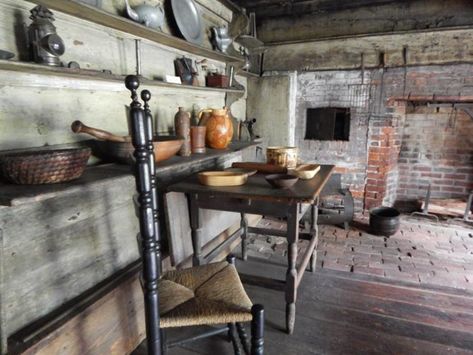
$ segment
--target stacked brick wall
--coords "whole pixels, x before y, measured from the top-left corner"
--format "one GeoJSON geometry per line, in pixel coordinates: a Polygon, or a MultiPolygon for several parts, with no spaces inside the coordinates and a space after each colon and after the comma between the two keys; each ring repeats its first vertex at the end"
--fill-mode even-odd
{"type": "Polygon", "coordinates": [[[402,116],[392,115],[374,116],[371,118],[369,130],[369,144],[368,157],[367,176],[365,190],[364,208],[367,209],[382,205],[389,205],[393,203],[396,198],[396,194],[398,177],[398,157],[401,145],[402,116]]]}
{"type": "Polygon", "coordinates": [[[405,200],[421,198],[425,196],[428,184],[431,184],[432,197],[443,198],[463,197],[473,190],[473,119],[461,110],[455,111],[449,108],[443,108],[438,110],[431,108],[419,107],[412,114],[407,114],[399,160],[399,177],[398,198],[405,200]]]}
{"type": "Polygon", "coordinates": [[[458,110],[455,129],[450,128],[451,122],[443,108],[439,113],[430,110],[431,114],[422,113],[422,117],[406,112],[410,105],[392,98],[419,95],[473,96],[473,64],[454,65],[380,69],[365,71],[328,71],[299,73],[297,83],[295,142],[300,149],[301,160],[336,165],[338,172],[342,173],[342,183],[354,193],[357,210],[382,205],[392,205],[396,199],[417,198],[425,195],[425,187],[430,178],[433,182],[433,196],[444,197],[465,196],[472,188],[473,163],[472,152],[473,143],[470,137],[473,131],[473,120],[458,110]],[[306,109],[317,107],[349,107],[351,111],[350,141],[313,141],[304,139],[306,116],[306,109]],[[362,83],[370,85],[368,98],[367,91],[361,90],[361,97],[354,98],[352,87],[362,83]],[[440,138],[433,141],[434,136],[440,138]]]}
{"type": "Polygon", "coordinates": [[[355,199],[355,208],[360,211],[363,207],[364,190],[366,177],[367,137],[369,114],[363,106],[367,97],[353,97],[353,88],[360,84],[369,80],[369,73],[365,75],[363,79],[360,71],[328,71],[326,72],[305,72],[298,75],[296,111],[295,144],[299,147],[301,160],[308,162],[314,162],[322,164],[335,164],[337,173],[342,174],[342,184],[344,188],[349,188],[355,199]],[[306,109],[317,107],[345,107],[350,108],[351,114],[349,141],[325,141],[305,140],[306,109]],[[357,102],[354,107],[353,102],[355,98],[357,102]]]}

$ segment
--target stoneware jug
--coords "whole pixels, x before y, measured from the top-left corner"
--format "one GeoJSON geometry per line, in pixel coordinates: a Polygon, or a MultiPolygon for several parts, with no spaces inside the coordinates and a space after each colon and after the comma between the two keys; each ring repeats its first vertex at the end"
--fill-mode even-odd
{"type": "Polygon", "coordinates": [[[128,0],[125,0],[126,10],[128,16],[134,21],[143,24],[147,27],[155,29],[160,29],[163,24],[164,20],[164,13],[162,8],[158,6],[153,6],[146,4],[139,5],[133,8],[129,4],[128,0]]]}
{"type": "Polygon", "coordinates": [[[232,139],[233,133],[233,124],[228,114],[228,108],[224,107],[223,109],[214,109],[206,124],[206,142],[209,147],[216,149],[223,149],[227,148],[230,143],[232,139]]]}
{"type": "Polygon", "coordinates": [[[175,116],[174,120],[175,130],[175,134],[185,140],[184,141],[179,151],[179,155],[184,156],[191,156],[191,147],[190,124],[190,115],[188,112],[184,111],[183,107],[179,107],[179,109],[175,116]]]}

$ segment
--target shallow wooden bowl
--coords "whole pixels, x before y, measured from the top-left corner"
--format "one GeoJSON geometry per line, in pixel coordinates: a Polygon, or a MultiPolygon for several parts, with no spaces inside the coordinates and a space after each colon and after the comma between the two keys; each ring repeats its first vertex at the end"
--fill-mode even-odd
{"type": "Polygon", "coordinates": [[[320,169],[320,165],[316,164],[305,164],[298,166],[294,169],[290,173],[298,177],[303,180],[308,180],[313,178],[317,174],[320,169]]]}
{"type": "MultiPolygon", "coordinates": [[[[96,145],[98,149],[100,156],[119,163],[128,164],[134,163],[133,152],[134,154],[134,148],[130,142],[95,141],[96,145]]],[[[155,162],[160,162],[170,158],[177,154],[182,145],[184,140],[175,136],[158,136],[153,143],[154,148],[155,162]]]]}
{"type": "Polygon", "coordinates": [[[299,178],[296,176],[294,176],[286,174],[272,174],[265,176],[266,181],[272,186],[275,188],[286,189],[291,187],[297,182],[299,178]]]}
{"type": "Polygon", "coordinates": [[[245,184],[247,181],[248,175],[245,173],[238,173],[223,171],[209,171],[205,172],[198,173],[198,178],[200,183],[204,185],[211,186],[237,186],[245,184]]]}
{"type": "Polygon", "coordinates": [[[257,173],[258,171],[255,169],[234,168],[233,168],[234,167],[225,169],[226,172],[238,173],[247,174],[247,176],[251,176],[257,173]]]}

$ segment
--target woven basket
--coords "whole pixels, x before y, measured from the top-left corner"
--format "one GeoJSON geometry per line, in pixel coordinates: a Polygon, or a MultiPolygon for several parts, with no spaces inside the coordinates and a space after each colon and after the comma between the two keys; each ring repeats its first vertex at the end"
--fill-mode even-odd
{"type": "Polygon", "coordinates": [[[0,156],[0,163],[3,176],[9,181],[16,184],[48,184],[68,181],[79,178],[83,173],[91,153],[90,148],[86,147],[82,148],[61,149],[53,150],[25,151],[5,154],[0,156]]]}

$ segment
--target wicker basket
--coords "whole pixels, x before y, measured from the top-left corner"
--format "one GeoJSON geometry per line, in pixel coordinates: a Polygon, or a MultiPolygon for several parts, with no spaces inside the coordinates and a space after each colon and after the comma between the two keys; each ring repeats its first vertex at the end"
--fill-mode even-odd
{"type": "Polygon", "coordinates": [[[50,149],[45,149],[37,151],[25,151],[5,154],[0,156],[0,163],[3,176],[9,181],[16,184],[48,184],[68,181],[79,178],[83,173],[91,153],[90,148],[85,147],[83,148],[59,149],[54,150],[50,149]]]}

